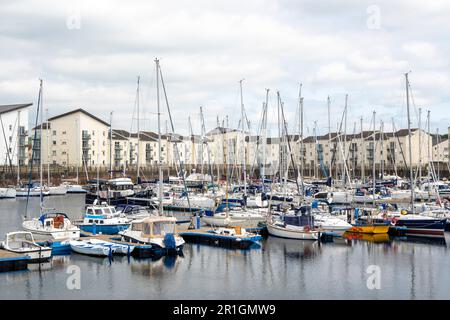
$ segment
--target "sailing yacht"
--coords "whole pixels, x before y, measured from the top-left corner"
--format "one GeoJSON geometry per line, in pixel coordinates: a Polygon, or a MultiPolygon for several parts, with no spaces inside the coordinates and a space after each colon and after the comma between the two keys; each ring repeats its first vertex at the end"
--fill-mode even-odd
{"type": "MultiPolygon", "coordinates": [[[[36,239],[40,241],[50,241],[55,244],[55,247],[63,247],[68,245],[67,241],[69,240],[78,239],[80,235],[80,229],[72,224],[72,223],[66,214],[62,213],[43,213],[43,201],[44,189],[42,185],[42,161],[40,161],[40,166],[39,170],[40,174],[40,182],[39,187],[35,187],[34,193],[39,191],[40,201],[40,216],[41,217],[23,221],[22,226],[24,230],[31,232],[36,239]]],[[[42,118],[42,80],[40,81],[39,100],[37,112],[41,111],[41,120],[42,118]]],[[[28,189],[25,195],[29,195],[31,191],[28,189]]],[[[39,119],[36,116],[36,121],[39,119]]],[[[43,128],[42,123],[41,124],[41,128],[43,128]]],[[[35,141],[36,139],[36,132],[35,134],[35,141]]]]}
{"type": "Polygon", "coordinates": [[[35,219],[24,221],[22,225],[23,229],[32,233],[37,241],[41,241],[62,242],[69,240],[75,240],[79,239],[80,235],[80,229],[74,225],[65,213],[47,213],[43,214],[37,219],[35,219]]]}

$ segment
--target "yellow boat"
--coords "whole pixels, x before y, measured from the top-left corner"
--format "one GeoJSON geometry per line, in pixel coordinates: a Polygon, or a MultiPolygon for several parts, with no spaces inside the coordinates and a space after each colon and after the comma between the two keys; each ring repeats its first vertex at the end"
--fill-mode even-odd
{"type": "Polygon", "coordinates": [[[354,226],[348,230],[346,231],[354,233],[375,234],[387,234],[389,230],[389,225],[383,224],[370,224],[370,223],[366,225],[358,225],[354,226]]]}
{"type": "Polygon", "coordinates": [[[373,234],[363,233],[355,233],[349,232],[347,231],[344,235],[345,238],[351,240],[360,240],[370,242],[378,243],[389,242],[390,240],[389,235],[386,233],[373,234]]]}

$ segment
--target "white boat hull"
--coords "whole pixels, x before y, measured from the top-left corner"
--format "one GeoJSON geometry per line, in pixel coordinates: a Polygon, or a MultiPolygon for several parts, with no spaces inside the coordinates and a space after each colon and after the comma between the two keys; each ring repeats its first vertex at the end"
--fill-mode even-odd
{"type": "Polygon", "coordinates": [[[5,198],[15,198],[16,196],[16,189],[14,188],[0,188],[0,199],[5,198]]]}
{"type": "Polygon", "coordinates": [[[318,240],[319,238],[319,232],[315,231],[304,231],[292,230],[284,228],[274,225],[270,223],[267,223],[267,227],[269,235],[283,238],[299,240],[318,240]]]}

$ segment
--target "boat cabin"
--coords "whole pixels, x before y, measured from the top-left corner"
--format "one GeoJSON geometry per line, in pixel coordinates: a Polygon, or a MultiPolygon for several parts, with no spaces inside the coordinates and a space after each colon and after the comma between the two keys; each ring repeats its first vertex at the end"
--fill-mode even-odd
{"type": "Polygon", "coordinates": [[[151,217],[147,218],[137,221],[132,222],[131,227],[130,226],[131,231],[141,231],[141,237],[145,238],[164,237],[167,234],[176,234],[176,218],[172,217],[157,217],[151,217]]]}
{"type": "Polygon", "coordinates": [[[46,227],[60,229],[64,229],[65,219],[69,219],[67,215],[64,213],[47,213],[40,216],[39,220],[45,228],[46,227]]]}

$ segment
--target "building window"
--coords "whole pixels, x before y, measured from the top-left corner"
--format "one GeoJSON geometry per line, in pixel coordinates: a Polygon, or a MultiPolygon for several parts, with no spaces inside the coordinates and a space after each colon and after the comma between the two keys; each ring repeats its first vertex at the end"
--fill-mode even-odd
{"type": "Polygon", "coordinates": [[[65,135],[66,133],[66,131],[62,131],[62,134],[65,135]]]}
{"type": "Polygon", "coordinates": [[[53,141],[53,145],[56,145],[56,141],[54,139],[53,141]]]}
{"type": "Polygon", "coordinates": [[[53,130],[53,135],[56,136],[56,130],[53,130]]]}
{"type": "Polygon", "coordinates": [[[52,155],[55,156],[56,156],[56,151],[52,151],[52,155]]]}

